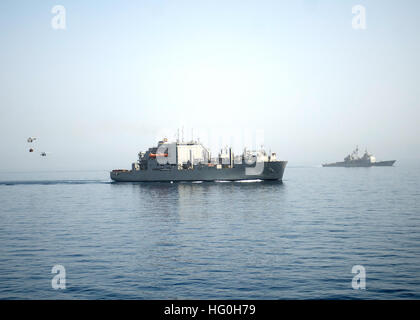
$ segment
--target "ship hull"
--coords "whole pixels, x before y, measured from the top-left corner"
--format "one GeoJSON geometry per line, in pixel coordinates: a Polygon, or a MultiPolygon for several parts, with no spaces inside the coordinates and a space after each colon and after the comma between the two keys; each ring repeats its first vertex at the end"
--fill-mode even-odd
{"type": "Polygon", "coordinates": [[[149,182],[182,181],[211,181],[222,180],[226,181],[245,180],[254,180],[258,179],[263,180],[282,180],[287,161],[274,161],[272,162],[265,162],[253,167],[243,164],[235,164],[233,168],[224,168],[218,169],[215,167],[201,166],[197,166],[193,169],[178,170],[177,168],[162,170],[157,169],[143,170],[117,171],[115,170],[110,173],[111,180],[118,182],[149,182]]]}
{"type": "Polygon", "coordinates": [[[339,162],[321,165],[324,167],[363,167],[382,166],[393,166],[393,164],[397,161],[395,160],[392,160],[388,161],[373,162],[363,161],[359,161],[339,162]]]}
{"type": "Polygon", "coordinates": [[[395,160],[391,160],[389,161],[384,161],[376,162],[371,165],[375,166],[393,166],[393,164],[397,161],[395,160]]]}

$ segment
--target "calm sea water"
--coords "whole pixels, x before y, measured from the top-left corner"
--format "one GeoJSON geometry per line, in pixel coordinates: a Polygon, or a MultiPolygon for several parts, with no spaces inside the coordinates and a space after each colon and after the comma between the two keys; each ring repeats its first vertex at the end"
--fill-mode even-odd
{"type": "Polygon", "coordinates": [[[397,164],[394,168],[353,168],[287,167],[283,183],[249,182],[184,183],[111,183],[106,172],[0,173],[0,299],[290,299],[378,299],[420,298],[420,167],[397,164]],[[55,290],[51,288],[52,266],[64,265],[66,272],[66,290],[55,290]],[[366,271],[366,290],[352,290],[353,265],[363,265],[366,271]]]}

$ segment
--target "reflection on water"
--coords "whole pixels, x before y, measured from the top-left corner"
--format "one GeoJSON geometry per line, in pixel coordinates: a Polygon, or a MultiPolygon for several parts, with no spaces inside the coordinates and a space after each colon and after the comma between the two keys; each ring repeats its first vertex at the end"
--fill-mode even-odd
{"type": "MultiPolygon", "coordinates": [[[[129,192],[139,203],[143,207],[147,207],[150,212],[159,213],[174,213],[180,216],[192,216],[202,214],[207,214],[213,210],[233,210],[232,205],[232,199],[235,199],[235,206],[244,210],[248,210],[254,208],[248,204],[251,202],[259,202],[263,199],[270,201],[269,196],[275,194],[277,199],[281,198],[285,190],[285,184],[280,181],[259,181],[246,182],[242,181],[208,182],[195,183],[193,182],[146,182],[124,183],[111,183],[112,187],[124,192],[129,192]]],[[[259,203],[257,207],[264,206],[264,204],[259,203]]]]}

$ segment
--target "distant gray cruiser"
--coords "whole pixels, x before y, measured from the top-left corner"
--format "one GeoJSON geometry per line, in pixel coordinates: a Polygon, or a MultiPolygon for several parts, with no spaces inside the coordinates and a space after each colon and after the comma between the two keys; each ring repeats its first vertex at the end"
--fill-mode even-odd
{"type": "Polygon", "coordinates": [[[384,166],[392,166],[397,160],[380,161],[378,162],[374,156],[368,153],[367,149],[363,156],[359,158],[358,151],[358,146],[351,154],[344,158],[344,162],[338,162],[326,164],[322,164],[323,167],[361,167],[384,166]]]}
{"type": "Polygon", "coordinates": [[[242,155],[235,156],[231,148],[226,148],[219,153],[217,157],[211,158],[210,151],[199,142],[195,141],[185,142],[177,140],[176,142],[169,142],[166,138],[161,141],[159,141],[157,147],[149,148],[148,151],[139,153],[139,160],[132,164],[131,170],[117,169],[110,172],[111,179],[115,181],[122,182],[165,181],[207,181],[226,180],[230,181],[237,180],[282,180],[287,161],[280,161],[276,159],[276,153],[267,154],[265,150],[253,151],[249,151],[245,149],[242,155]]]}

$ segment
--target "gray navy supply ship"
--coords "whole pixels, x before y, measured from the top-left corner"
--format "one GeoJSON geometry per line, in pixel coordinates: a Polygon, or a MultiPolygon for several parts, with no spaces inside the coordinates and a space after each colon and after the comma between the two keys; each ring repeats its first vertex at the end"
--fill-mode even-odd
{"type": "Polygon", "coordinates": [[[358,151],[357,147],[351,154],[344,158],[344,162],[338,162],[326,164],[321,165],[324,167],[361,167],[384,166],[392,166],[397,160],[381,161],[378,162],[374,156],[370,154],[366,150],[363,156],[359,158],[358,151]]]}
{"type": "Polygon", "coordinates": [[[235,156],[231,148],[226,148],[219,153],[217,157],[211,158],[211,152],[198,141],[182,142],[178,141],[174,142],[168,142],[166,138],[161,141],[159,141],[157,147],[149,148],[148,151],[139,153],[139,160],[132,164],[131,170],[111,170],[110,175],[111,179],[118,182],[137,182],[192,181],[213,181],[222,180],[226,181],[243,180],[282,180],[287,161],[280,161],[276,159],[276,153],[267,154],[264,150],[256,151],[249,151],[245,149],[242,155],[235,156]]]}

